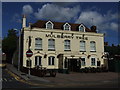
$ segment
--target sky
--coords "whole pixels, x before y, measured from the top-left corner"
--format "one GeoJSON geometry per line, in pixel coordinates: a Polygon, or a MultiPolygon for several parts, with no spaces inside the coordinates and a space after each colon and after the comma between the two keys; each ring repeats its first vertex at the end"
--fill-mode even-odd
{"type": "Polygon", "coordinates": [[[28,27],[28,23],[34,23],[38,20],[49,20],[59,22],[78,23],[78,24],[82,23],[89,28],[93,25],[97,26],[97,29],[98,33],[105,33],[105,42],[108,42],[110,46],[111,44],[118,45],[118,2],[30,2],[3,2],[2,5],[2,37],[6,37],[7,35],[7,31],[10,29],[15,28],[19,30],[21,29],[21,25],[22,15],[25,14],[26,14],[27,18],[27,25],[28,27]]]}

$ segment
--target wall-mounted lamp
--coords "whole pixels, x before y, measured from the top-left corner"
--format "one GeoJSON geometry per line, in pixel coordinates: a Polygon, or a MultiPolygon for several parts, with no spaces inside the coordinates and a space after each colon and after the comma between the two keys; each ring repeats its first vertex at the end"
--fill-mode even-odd
{"type": "Polygon", "coordinates": [[[87,58],[90,58],[91,54],[90,56],[89,54],[87,58]]]}
{"type": "Polygon", "coordinates": [[[72,37],[74,35],[72,32],[72,37]]]}
{"type": "Polygon", "coordinates": [[[53,32],[50,33],[53,34],[53,32]]]}
{"type": "Polygon", "coordinates": [[[45,54],[44,57],[45,59],[47,56],[47,54],[45,54]]]}
{"type": "Polygon", "coordinates": [[[41,53],[39,51],[36,53],[41,53]]]}
{"type": "Polygon", "coordinates": [[[81,53],[84,54],[84,52],[81,53]]]}

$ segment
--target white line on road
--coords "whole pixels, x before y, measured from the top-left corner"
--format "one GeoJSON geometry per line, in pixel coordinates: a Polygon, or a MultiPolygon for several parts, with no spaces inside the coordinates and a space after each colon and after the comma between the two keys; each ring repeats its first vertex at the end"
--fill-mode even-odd
{"type": "Polygon", "coordinates": [[[3,81],[7,81],[7,79],[5,78],[3,78],[3,81]]]}

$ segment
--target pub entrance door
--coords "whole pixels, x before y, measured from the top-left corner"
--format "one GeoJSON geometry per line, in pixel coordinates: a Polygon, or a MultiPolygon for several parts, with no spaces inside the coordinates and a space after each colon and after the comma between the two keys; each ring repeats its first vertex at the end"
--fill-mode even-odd
{"type": "Polygon", "coordinates": [[[80,67],[80,61],[76,59],[68,59],[68,67],[69,71],[75,72],[79,71],[80,67]]]}

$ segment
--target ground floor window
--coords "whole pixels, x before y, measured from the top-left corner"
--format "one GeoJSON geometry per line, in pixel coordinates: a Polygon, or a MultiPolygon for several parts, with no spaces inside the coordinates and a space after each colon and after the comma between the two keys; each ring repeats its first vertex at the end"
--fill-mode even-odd
{"type": "Polygon", "coordinates": [[[81,58],[81,66],[85,66],[86,62],[85,64],[85,58],[81,58]]]}
{"type": "Polygon", "coordinates": [[[26,66],[29,67],[31,67],[31,60],[27,60],[26,62],[26,66]]]}
{"type": "Polygon", "coordinates": [[[43,57],[39,56],[35,56],[35,66],[37,66],[41,65],[41,58],[43,57]]]}
{"type": "Polygon", "coordinates": [[[54,61],[55,57],[54,56],[50,56],[49,58],[48,56],[48,65],[54,65],[54,61]]]}
{"type": "Polygon", "coordinates": [[[95,62],[95,58],[91,58],[91,66],[95,66],[96,65],[95,62]]]}

